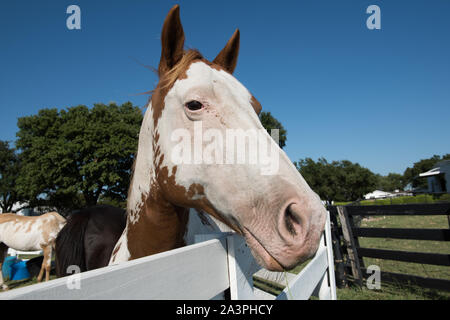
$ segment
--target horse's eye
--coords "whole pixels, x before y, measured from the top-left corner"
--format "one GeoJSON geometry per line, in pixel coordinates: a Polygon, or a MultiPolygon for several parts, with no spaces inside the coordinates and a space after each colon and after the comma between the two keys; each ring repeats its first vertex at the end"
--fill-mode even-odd
{"type": "Polygon", "coordinates": [[[189,110],[193,111],[196,111],[202,109],[203,105],[198,101],[194,100],[189,102],[185,105],[189,110]]]}

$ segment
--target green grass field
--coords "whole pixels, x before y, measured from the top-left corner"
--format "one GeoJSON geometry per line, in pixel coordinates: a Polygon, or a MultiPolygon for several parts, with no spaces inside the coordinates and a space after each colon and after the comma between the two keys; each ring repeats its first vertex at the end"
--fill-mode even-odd
{"type": "Polygon", "coordinates": [[[446,292],[418,287],[408,287],[400,285],[388,284],[382,284],[380,290],[370,290],[365,287],[360,288],[355,286],[343,289],[337,289],[337,296],[338,300],[450,300],[450,294],[446,292]]]}
{"type": "MultiPolygon", "coordinates": [[[[436,241],[411,240],[380,238],[362,238],[358,238],[361,247],[375,248],[393,250],[398,250],[416,252],[433,253],[450,254],[450,242],[436,241]]],[[[440,228],[445,229],[449,227],[447,216],[382,216],[362,220],[361,227],[396,228],[419,228],[423,229],[430,228],[440,228]]],[[[369,258],[364,258],[364,262],[366,266],[374,264],[379,266],[382,271],[405,273],[425,277],[438,278],[450,280],[450,267],[421,264],[369,258]]]]}
{"type": "MultiPolygon", "coordinates": [[[[345,300],[435,300],[450,300],[450,292],[427,289],[415,286],[411,286],[401,283],[394,284],[384,283],[381,278],[381,290],[370,290],[365,287],[361,288],[355,286],[343,289],[338,289],[338,299],[345,300]]],[[[450,242],[436,241],[412,240],[377,238],[371,238],[359,237],[360,247],[417,252],[450,254],[450,242]]],[[[449,224],[447,216],[377,216],[364,218],[361,222],[361,227],[392,228],[433,228],[445,229],[449,228],[449,224]]],[[[375,265],[379,266],[381,271],[409,274],[418,276],[450,280],[450,267],[444,266],[438,266],[389,260],[369,258],[363,258],[365,266],[375,265]]]]}

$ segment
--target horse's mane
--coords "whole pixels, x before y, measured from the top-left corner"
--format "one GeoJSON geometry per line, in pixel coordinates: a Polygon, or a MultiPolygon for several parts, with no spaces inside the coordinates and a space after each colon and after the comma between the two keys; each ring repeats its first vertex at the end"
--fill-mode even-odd
{"type": "Polygon", "coordinates": [[[107,253],[107,261],[101,261],[105,256],[104,248],[112,251],[126,224],[126,212],[124,209],[115,207],[108,205],[98,205],[75,211],[68,216],[66,225],[60,231],[55,242],[55,255],[56,273],[58,277],[66,276],[72,274],[68,271],[68,267],[74,265],[78,266],[81,272],[93,269],[99,267],[98,264],[103,265],[107,265],[111,252],[107,253]],[[85,246],[86,240],[90,243],[87,250],[85,246]],[[88,255],[91,259],[87,260],[88,255]],[[95,260],[93,264],[92,258],[95,260]]]}
{"type": "Polygon", "coordinates": [[[190,65],[196,60],[201,60],[206,61],[202,55],[198,50],[194,49],[190,49],[185,51],[182,57],[169,71],[162,75],[159,75],[160,79],[160,82],[158,86],[155,90],[161,90],[169,88],[174,84],[177,79],[182,78],[190,65]]]}
{"type": "Polygon", "coordinates": [[[66,225],[59,232],[55,242],[55,248],[56,254],[55,259],[57,277],[62,277],[70,274],[67,268],[72,265],[75,265],[79,267],[81,272],[86,271],[84,244],[85,231],[90,218],[89,211],[82,211],[80,210],[68,216],[66,225]]]}

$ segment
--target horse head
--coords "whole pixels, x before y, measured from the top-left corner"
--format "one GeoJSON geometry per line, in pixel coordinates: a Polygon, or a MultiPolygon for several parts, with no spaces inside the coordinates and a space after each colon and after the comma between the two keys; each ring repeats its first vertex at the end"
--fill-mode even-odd
{"type": "MultiPolygon", "coordinates": [[[[263,127],[258,116],[261,106],[254,96],[232,75],[237,63],[240,37],[239,30],[235,31],[231,38],[214,60],[209,61],[196,50],[184,50],[184,33],[179,14],[179,6],[171,9],[164,22],[161,36],[162,48],[158,72],[160,80],[152,95],[142,125],[133,178],[129,193],[128,204],[127,240],[130,253],[128,259],[155,252],[161,249],[141,250],[145,241],[156,243],[160,246],[170,248],[181,246],[187,218],[185,208],[194,208],[205,212],[224,223],[244,237],[258,263],[270,270],[290,269],[315,253],[324,227],[326,211],[317,194],[313,192],[284,152],[263,127]],[[139,228],[145,223],[147,228],[139,228]]],[[[113,257],[120,249],[120,241],[113,253],[113,257]]]]}

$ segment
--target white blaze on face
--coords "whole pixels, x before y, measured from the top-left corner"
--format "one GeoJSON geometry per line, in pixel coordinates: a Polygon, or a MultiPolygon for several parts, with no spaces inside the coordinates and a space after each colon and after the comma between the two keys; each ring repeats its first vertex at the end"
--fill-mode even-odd
{"type": "MultiPolygon", "coordinates": [[[[253,165],[252,171],[256,169],[260,171],[262,163],[258,163],[258,157],[253,153],[261,145],[269,147],[275,145],[276,158],[279,153],[278,147],[273,141],[261,124],[258,117],[251,104],[252,96],[246,88],[235,78],[225,71],[212,68],[203,62],[196,62],[191,64],[186,73],[186,78],[176,81],[165,97],[163,110],[156,129],[160,134],[159,145],[164,156],[162,167],[166,166],[171,174],[173,166],[177,165],[176,179],[177,183],[187,188],[193,183],[198,183],[202,176],[210,173],[211,168],[220,168],[222,164],[240,164],[253,165]],[[201,102],[205,108],[199,112],[193,113],[186,111],[184,105],[193,100],[201,102]],[[238,152],[239,142],[244,145],[244,154],[238,152]],[[190,148],[179,148],[180,144],[185,144],[190,142],[190,148]],[[189,155],[180,153],[180,149],[188,150],[189,155]],[[263,144],[258,144],[257,140],[264,140],[263,144]],[[248,143],[252,139],[255,143],[248,143]],[[228,144],[233,145],[229,149],[228,144]],[[176,159],[181,160],[181,164],[176,159]],[[209,165],[209,169],[204,168],[209,165]]],[[[264,161],[268,158],[261,157],[264,161]]]]}

